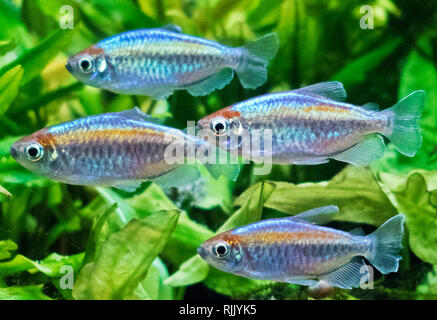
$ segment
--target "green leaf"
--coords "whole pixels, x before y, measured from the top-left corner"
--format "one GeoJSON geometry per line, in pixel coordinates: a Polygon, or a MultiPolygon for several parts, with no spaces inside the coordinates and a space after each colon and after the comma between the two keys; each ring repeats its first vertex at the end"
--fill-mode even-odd
{"type": "Polygon", "coordinates": [[[405,222],[409,231],[409,244],[412,251],[422,260],[432,264],[437,264],[437,252],[435,249],[437,245],[437,189],[430,190],[424,175],[427,173],[414,172],[405,179],[403,179],[404,183],[400,182],[399,178],[390,174],[380,174],[381,184],[386,186],[385,191],[399,212],[405,214],[406,218],[405,222]]]}
{"type": "Polygon", "coordinates": [[[0,288],[0,300],[52,300],[51,298],[45,295],[42,291],[42,285],[34,285],[36,286],[16,287],[0,288]]]}
{"type": "Polygon", "coordinates": [[[165,265],[160,258],[156,258],[151,265],[147,274],[146,278],[142,281],[137,289],[138,295],[140,295],[139,292],[143,291],[147,294],[148,298],[155,300],[173,300],[173,289],[169,286],[165,284],[165,280],[169,277],[168,271],[165,265]]]}
{"type": "Polygon", "coordinates": [[[2,56],[8,52],[12,50],[16,47],[17,44],[15,40],[13,39],[11,40],[1,40],[0,43],[0,56],[2,56]]]}
{"type": "MultiPolygon", "coordinates": [[[[265,207],[280,211],[281,212],[294,215],[307,210],[328,205],[335,205],[339,207],[340,212],[335,218],[335,220],[371,224],[378,227],[397,212],[387,197],[381,189],[372,173],[368,168],[352,166],[347,166],[331,180],[317,183],[308,183],[296,184],[281,182],[274,182],[276,188],[265,203],[265,207]]],[[[235,202],[236,205],[241,205],[246,202],[252,191],[257,186],[252,186],[241,195],[235,202]]]]}
{"type": "Polygon", "coordinates": [[[394,38],[387,41],[384,41],[384,43],[375,49],[369,52],[355,60],[346,64],[346,66],[338,72],[332,77],[332,80],[340,81],[346,84],[361,83],[366,79],[366,74],[371,71],[375,69],[389,56],[393,53],[400,44],[402,42],[400,38],[394,38]]]}
{"type": "Polygon", "coordinates": [[[3,260],[9,259],[12,255],[11,253],[17,250],[18,248],[17,244],[11,240],[3,240],[1,241],[0,242],[0,261],[3,260]]]}
{"type": "Polygon", "coordinates": [[[108,239],[102,246],[100,253],[94,261],[84,266],[81,271],[73,289],[73,297],[76,299],[130,299],[136,297],[134,293],[139,284],[145,277],[150,266],[153,261],[161,251],[176,226],[179,216],[179,211],[175,210],[157,212],[141,220],[137,219],[131,220],[121,231],[111,234],[108,239]]]}
{"type": "Polygon", "coordinates": [[[7,111],[11,103],[15,98],[18,93],[20,82],[22,78],[23,74],[23,69],[19,64],[17,66],[8,71],[0,77],[0,117],[7,111]]]}
{"type": "Polygon", "coordinates": [[[67,31],[59,29],[53,33],[42,41],[36,46],[26,52],[18,58],[7,65],[0,69],[0,76],[5,75],[10,70],[20,65],[24,68],[24,73],[21,82],[21,86],[26,84],[36,76],[40,74],[49,61],[55,57],[66,45],[71,38],[73,31],[67,31]]]}

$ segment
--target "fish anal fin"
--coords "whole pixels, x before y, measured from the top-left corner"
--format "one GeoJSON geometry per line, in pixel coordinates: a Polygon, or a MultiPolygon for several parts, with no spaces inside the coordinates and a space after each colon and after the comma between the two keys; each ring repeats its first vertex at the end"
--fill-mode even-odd
{"type": "Polygon", "coordinates": [[[339,212],[339,208],[338,207],[333,205],[328,205],[330,206],[326,206],[313,209],[303,212],[292,217],[290,218],[292,219],[296,219],[308,222],[315,224],[325,224],[332,220],[337,213],[339,212]]]}
{"type": "Polygon", "coordinates": [[[212,75],[207,78],[200,81],[194,84],[189,85],[182,88],[187,90],[191,95],[196,96],[203,96],[217,89],[221,89],[227,85],[232,79],[234,74],[233,70],[229,68],[225,68],[217,73],[212,75]]]}
{"type": "Polygon", "coordinates": [[[345,289],[349,289],[354,288],[359,286],[362,281],[366,279],[366,276],[369,272],[368,268],[363,259],[359,257],[354,257],[347,263],[337,268],[330,272],[320,276],[320,280],[322,280],[329,284],[329,285],[345,289]]]}
{"type": "Polygon", "coordinates": [[[317,280],[311,279],[300,279],[288,278],[290,279],[286,279],[285,282],[289,282],[287,283],[293,284],[305,286],[315,286],[318,282],[317,280]]]}
{"type": "Polygon", "coordinates": [[[374,134],[369,137],[340,153],[336,155],[329,157],[331,158],[340,161],[349,163],[355,165],[366,165],[371,163],[371,162],[380,158],[384,155],[386,149],[383,138],[379,134],[374,134]]]}
{"type": "Polygon", "coordinates": [[[322,96],[326,98],[338,101],[345,101],[347,96],[347,95],[342,83],[337,81],[328,81],[326,82],[322,82],[307,86],[293,91],[301,93],[308,93],[317,95],[322,96]]]}
{"type": "Polygon", "coordinates": [[[133,192],[137,190],[141,185],[142,182],[140,181],[129,181],[131,182],[122,183],[114,185],[112,187],[128,192],[133,192]]]}
{"type": "Polygon", "coordinates": [[[301,165],[314,165],[323,164],[329,162],[329,159],[325,158],[316,158],[314,159],[304,160],[300,160],[296,161],[294,160],[293,159],[292,164],[301,165]]]}
{"type": "Polygon", "coordinates": [[[179,187],[194,182],[200,178],[200,173],[198,167],[195,165],[182,164],[169,171],[158,177],[152,179],[152,181],[159,185],[164,189],[174,187],[179,187]]]}

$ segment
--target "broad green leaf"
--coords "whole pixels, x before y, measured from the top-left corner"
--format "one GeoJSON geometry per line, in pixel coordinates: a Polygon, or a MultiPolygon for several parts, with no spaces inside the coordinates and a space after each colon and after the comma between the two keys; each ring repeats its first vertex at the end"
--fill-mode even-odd
{"type": "Polygon", "coordinates": [[[16,287],[0,288],[0,300],[52,300],[51,298],[45,295],[42,291],[42,285],[34,285],[36,286],[16,287]]]}
{"type": "Polygon", "coordinates": [[[153,261],[161,251],[174,229],[177,223],[180,213],[176,210],[157,212],[141,220],[137,219],[131,220],[121,231],[111,234],[102,246],[100,253],[93,262],[87,264],[83,267],[75,284],[73,291],[73,298],[78,299],[128,299],[135,298],[135,290],[139,284],[145,277],[149,268],[153,261]]]}
{"type": "Polygon", "coordinates": [[[160,258],[156,258],[151,265],[147,274],[146,278],[140,283],[139,288],[137,288],[137,292],[140,292],[140,289],[147,293],[147,295],[150,299],[157,300],[173,300],[173,289],[169,286],[165,284],[165,280],[169,277],[168,271],[165,265],[160,258]]]}
{"type": "MultiPolygon", "coordinates": [[[[294,215],[307,210],[328,205],[337,205],[341,211],[335,218],[335,220],[370,224],[375,226],[379,226],[392,216],[396,214],[396,210],[387,197],[381,189],[372,173],[368,168],[351,166],[348,166],[331,180],[317,183],[308,183],[296,184],[281,182],[274,182],[276,188],[265,203],[265,207],[277,210],[284,213],[294,215]]],[[[253,185],[237,199],[235,205],[242,205],[247,201],[252,189],[257,187],[253,185]]]]}
{"type": "Polygon", "coordinates": [[[203,281],[208,276],[209,268],[208,264],[197,254],[180,265],[178,271],[164,281],[165,284],[174,287],[185,286],[203,281]]]}
{"type": "Polygon", "coordinates": [[[19,65],[4,73],[0,78],[0,117],[7,111],[11,103],[15,98],[18,93],[20,82],[22,78],[23,74],[23,68],[19,65]]]}
{"type": "Polygon", "coordinates": [[[63,49],[71,38],[72,32],[59,29],[53,33],[42,41],[36,46],[26,52],[14,61],[0,69],[0,76],[5,75],[10,70],[19,65],[23,66],[24,72],[21,82],[21,86],[25,85],[42,71],[48,62],[56,56],[62,48],[63,49]]]}
{"type": "Polygon", "coordinates": [[[405,214],[406,218],[405,222],[409,231],[409,244],[412,251],[422,260],[432,264],[437,264],[437,252],[435,249],[437,245],[437,189],[429,190],[424,175],[418,172],[413,172],[408,178],[404,184],[400,184],[397,178],[392,179],[390,174],[381,175],[381,183],[386,186],[385,191],[399,212],[405,214]]]}

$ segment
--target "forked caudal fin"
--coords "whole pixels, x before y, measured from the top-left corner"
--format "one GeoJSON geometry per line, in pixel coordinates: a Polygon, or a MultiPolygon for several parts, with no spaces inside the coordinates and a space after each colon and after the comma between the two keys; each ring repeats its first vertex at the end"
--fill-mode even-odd
{"type": "Polygon", "coordinates": [[[413,157],[422,144],[422,138],[420,133],[419,120],[424,107],[425,97],[425,91],[419,90],[412,93],[387,110],[383,111],[385,113],[389,113],[389,117],[391,117],[392,131],[387,137],[395,146],[398,150],[398,151],[407,156],[413,157]]]}
{"type": "Polygon", "coordinates": [[[276,33],[271,33],[260,38],[253,42],[249,43],[242,47],[244,56],[241,65],[235,70],[237,73],[241,83],[244,88],[255,89],[267,81],[267,66],[269,61],[275,56],[278,49],[279,43],[278,37],[276,33]]]}
{"type": "Polygon", "coordinates": [[[401,257],[399,254],[402,247],[403,227],[405,216],[401,214],[399,214],[386,221],[383,225],[374,232],[366,237],[372,241],[372,248],[366,257],[372,265],[374,265],[381,273],[385,274],[397,271],[401,257]]]}

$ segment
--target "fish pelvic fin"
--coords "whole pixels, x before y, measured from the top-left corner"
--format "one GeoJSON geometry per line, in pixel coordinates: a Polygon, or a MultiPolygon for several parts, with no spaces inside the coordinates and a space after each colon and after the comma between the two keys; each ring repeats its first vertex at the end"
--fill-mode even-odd
{"type": "Polygon", "coordinates": [[[422,137],[420,133],[419,119],[424,108],[425,100],[425,91],[419,90],[412,93],[387,110],[383,111],[383,113],[388,113],[391,119],[392,131],[387,137],[401,153],[409,157],[413,157],[421,146],[422,142],[422,137]]]}
{"type": "Polygon", "coordinates": [[[382,273],[385,274],[398,271],[399,261],[403,258],[398,254],[402,248],[403,229],[403,225],[405,217],[402,213],[393,217],[387,221],[373,233],[366,237],[371,240],[373,244],[369,254],[365,256],[369,261],[373,265],[382,273]]]}
{"type": "Polygon", "coordinates": [[[234,74],[233,69],[226,68],[213,75],[201,81],[191,85],[184,87],[191,95],[196,96],[203,96],[208,94],[217,89],[221,89],[231,82],[234,74]]]}
{"type": "Polygon", "coordinates": [[[275,56],[279,46],[279,41],[277,33],[270,33],[242,47],[244,57],[239,67],[235,70],[237,73],[243,88],[254,89],[265,83],[267,79],[267,66],[270,60],[275,56]]]}

